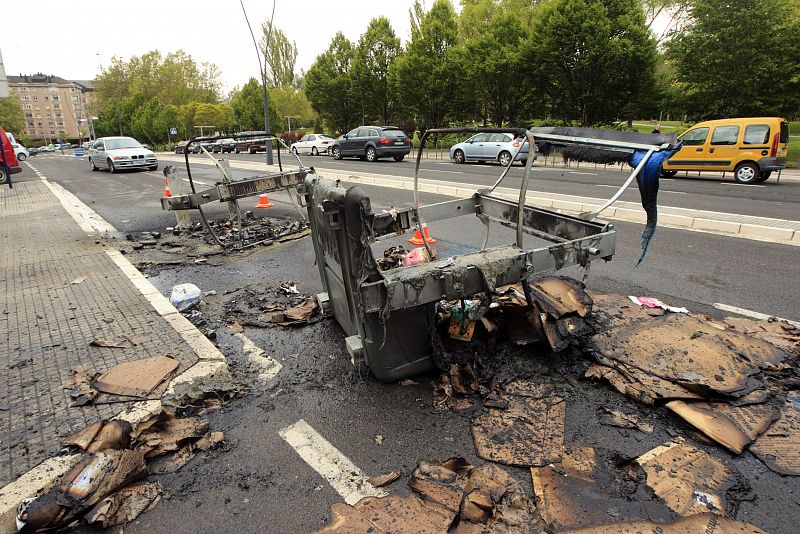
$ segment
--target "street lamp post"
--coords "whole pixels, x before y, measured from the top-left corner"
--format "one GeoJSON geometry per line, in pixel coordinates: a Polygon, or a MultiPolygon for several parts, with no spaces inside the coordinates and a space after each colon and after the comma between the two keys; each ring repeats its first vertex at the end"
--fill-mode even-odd
{"type": "Polygon", "coordinates": [[[98,118],[97,116],[91,116],[90,119],[90,130],[92,141],[97,140],[96,135],[94,127],[94,121],[99,119],[98,118]]]}

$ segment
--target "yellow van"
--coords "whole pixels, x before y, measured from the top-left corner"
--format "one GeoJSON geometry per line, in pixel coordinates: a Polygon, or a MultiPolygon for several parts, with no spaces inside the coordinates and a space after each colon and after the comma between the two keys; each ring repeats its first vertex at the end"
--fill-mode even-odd
{"type": "Polygon", "coordinates": [[[662,165],[662,175],[667,177],[674,176],[678,171],[727,172],[733,171],[735,182],[750,184],[762,182],[768,179],[772,171],[778,171],[785,167],[789,134],[788,122],[784,118],[772,117],[759,117],[757,118],[738,118],[714,120],[698,123],[683,133],[679,137],[683,144],[681,149],[662,165]]]}

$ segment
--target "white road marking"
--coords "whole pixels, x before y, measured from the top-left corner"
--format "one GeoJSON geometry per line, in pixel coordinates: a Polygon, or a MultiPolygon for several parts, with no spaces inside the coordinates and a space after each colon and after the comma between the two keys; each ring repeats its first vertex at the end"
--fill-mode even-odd
{"type": "Polygon", "coordinates": [[[445,173],[464,174],[464,172],[463,171],[454,171],[440,170],[434,172],[445,173]]]}
{"type": "Polygon", "coordinates": [[[238,338],[242,343],[242,349],[244,354],[250,362],[261,370],[258,376],[259,381],[265,383],[277,376],[282,369],[282,365],[271,357],[265,355],[265,351],[254,344],[254,342],[240,332],[233,335],[238,338]]]}
{"type": "Polygon", "coordinates": [[[602,187],[618,189],[620,186],[615,185],[597,184],[593,184],[598,187],[602,187]]]}
{"type": "MultiPolygon", "coordinates": [[[[196,184],[203,185],[210,185],[210,184],[198,180],[194,180],[195,185],[196,184]]],[[[181,180],[188,183],[191,181],[187,178],[182,178],[181,180]]]]}
{"type": "Polygon", "coordinates": [[[384,491],[371,485],[361,470],[350,460],[311,427],[305,420],[302,419],[278,432],[280,436],[294,449],[303,460],[326,480],[349,505],[353,505],[363,498],[369,496],[381,497],[387,495],[384,491]]]}
{"type": "Polygon", "coordinates": [[[679,194],[685,195],[689,193],[685,192],[683,192],[667,190],[661,190],[660,192],[666,193],[679,194]]]}
{"type": "MultiPolygon", "coordinates": [[[[712,306],[717,309],[741,315],[755,319],[762,320],[775,316],[759,312],[720,303],[713,303],[712,306]]],[[[800,322],[776,317],[778,319],[789,323],[798,328],[800,328],[800,322]]]]}
{"type": "Polygon", "coordinates": [[[751,184],[730,183],[726,182],[720,182],[720,185],[733,186],[742,187],[740,186],[751,187],[766,187],[765,185],[751,184]]]}
{"type": "Polygon", "coordinates": [[[586,175],[597,176],[599,175],[596,173],[585,172],[575,171],[569,171],[570,174],[586,175]]]}

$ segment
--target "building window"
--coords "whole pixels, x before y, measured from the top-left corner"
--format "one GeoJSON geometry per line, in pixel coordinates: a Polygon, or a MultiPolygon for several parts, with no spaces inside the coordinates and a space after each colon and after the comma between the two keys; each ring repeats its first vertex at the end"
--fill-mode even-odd
{"type": "Polygon", "coordinates": [[[32,99],[33,101],[37,101],[39,100],[38,96],[33,96],[32,99]]]}
{"type": "Polygon", "coordinates": [[[60,98],[56,95],[53,95],[52,98],[53,101],[58,101],[59,99],[60,98]]]}
{"type": "Polygon", "coordinates": [[[32,108],[31,104],[24,104],[23,107],[25,109],[32,109],[32,108]]]}
{"type": "Polygon", "coordinates": [[[49,101],[49,97],[45,95],[43,98],[44,101],[49,101]]]}
{"type": "Polygon", "coordinates": [[[30,99],[28,95],[23,95],[21,98],[22,101],[25,102],[29,101],[30,99]]]}

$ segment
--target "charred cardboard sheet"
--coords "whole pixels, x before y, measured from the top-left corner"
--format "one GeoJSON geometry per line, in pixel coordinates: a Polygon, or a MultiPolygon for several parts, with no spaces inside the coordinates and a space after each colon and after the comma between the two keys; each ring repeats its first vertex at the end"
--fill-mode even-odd
{"type": "Polygon", "coordinates": [[[176,359],[166,356],[156,356],[122,363],[115,366],[99,376],[95,381],[94,385],[100,391],[106,394],[145,398],[160,384],[178,368],[180,364],[176,359]]]}
{"type": "Polygon", "coordinates": [[[723,331],[697,318],[680,314],[656,318],[643,324],[634,324],[599,333],[590,340],[590,348],[609,359],[652,374],[662,379],[679,384],[694,392],[704,394],[715,393],[727,395],[743,395],[752,386],[751,377],[764,368],[774,368],[783,360],[784,354],[769,343],[732,331],[723,331]]]}
{"type": "Polygon", "coordinates": [[[643,519],[661,522],[672,520],[677,516],[657,499],[653,498],[644,483],[642,473],[634,463],[615,467],[610,457],[600,457],[594,448],[574,448],[565,450],[561,462],[547,466],[530,468],[538,512],[551,530],[555,531],[619,521],[643,519]]]}
{"type": "Polygon", "coordinates": [[[531,286],[531,295],[545,312],[557,319],[569,314],[575,313],[581,317],[586,317],[592,309],[593,300],[583,288],[581,283],[571,278],[563,277],[546,277],[536,280],[531,286]]]}
{"type": "Polygon", "coordinates": [[[754,320],[741,317],[728,317],[722,321],[727,327],[737,331],[766,341],[786,351],[796,354],[800,354],[800,329],[793,325],[787,322],[775,319],[759,320],[754,320]]]}
{"type": "Polygon", "coordinates": [[[86,518],[88,523],[96,523],[103,528],[129,523],[133,521],[144,512],[148,511],[156,505],[160,497],[162,487],[157,483],[140,482],[126,487],[104,498],[87,513],[86,518]]]}
{"type": "Polygon", "coordinates": [[[654,425],[633,414],[629,414],[619,410],[603,407],[600,414],[600,420],[605,424],[618,427],[636,429],[646,433],[652,433],[654,430],[654,425]]]}
{"type": "Polygon", "coordinates": [[[64,446],[75,446],[86,452],[92,453],[108,449],[124,449],[128,448],[130,444],[132,428],[129,422],[122,420],[114,420],[110,421],[102,421],[94,423],[76,432],[63,441],[64,446]]]}
{"type": "Polygon", "coordinates": [[[516,533],[539,532],[532,504],[518,482],[500,467],[492,464],[474,467],[461,458],[453,458],[439,463],[421,461],[412,478],[411,487],[414,493],[402,495],[394,494],[379,498],[366,497],[351,507],[335,503],[331,508],[332,521],[320,533],[361,533],[365,532],[384,533],[438,533],[451,531],[466,534],[481,532],[516,533]]]}
{"type": "Polygon", "coordinates": [[[686,517],[667,523],[658,523],[646,520],[636,520],[572,530],[568,531],[573,534],[686,534],[692,533],[715,534],[768,534],[759,528],[744,522],[728,519],[714,514],[706,513],[686,517]]]}
{"type": "Polygon", "coordinates": [[[780,413],[769,403],[751,404],[740,406],[733,406],[727,403],[704,403],[698,402],[688,403],[676,400],[667,403],[666,407],[707,436],[736,454],[741,454],[748,445],[769,428],[780,413]]]}
{"type": "Polygon", "coordinates": [[[523,379],[515,379],[503,385],[496,395],[498,402],[474,419],[471,428],[474,445],[478,456],[484,459],[510,465],[527,467],[544,465],[559,461],[562,453],[565,418],[565,402],[563,398],[555,394],[552,388],[523,379]]]}
{"type": "Polygon", "coordinates": [[[632,324],[650,321],[654,318],[643,308],[633,303],[626,297],[622,295],[612,294],[591,294],[593,302],[591,315],[586,317],[598,331],[608,330],[618,328],[632,324]]]}
{"type": "Polygon", "coordinates": [[[683,516],[709,512],[721,515],[734,515],[737,502],[728,498],[728,493],[741,484],[739,474],[731,467],[702,450],[687,444],[682,437],[655,448],[637,458],[637,462],[644,470],[647,476],[647,483],[659,497],[661,497],[670,509],[683,516]]]}
{"type": "Polygon", "coordinates": [[[705,400],[704,396],[694,393],[675,383],[660,378],[638,368],[620,363],[600,355],[596,355],[599,364],[593,364],[586,370],[585,377],[597,379],[605,379],[617,390],[630,398],[647,405],[652,405],[670,399],[705,400]]]}
{"type": "Polygon", "coordinates": [[[779,419],[751,445],[750,450],[771,469],[776,472],[786,475],[800,476],[800,391],[792,391],[787,394],[785,402],[784,410],[779,419]]]}

